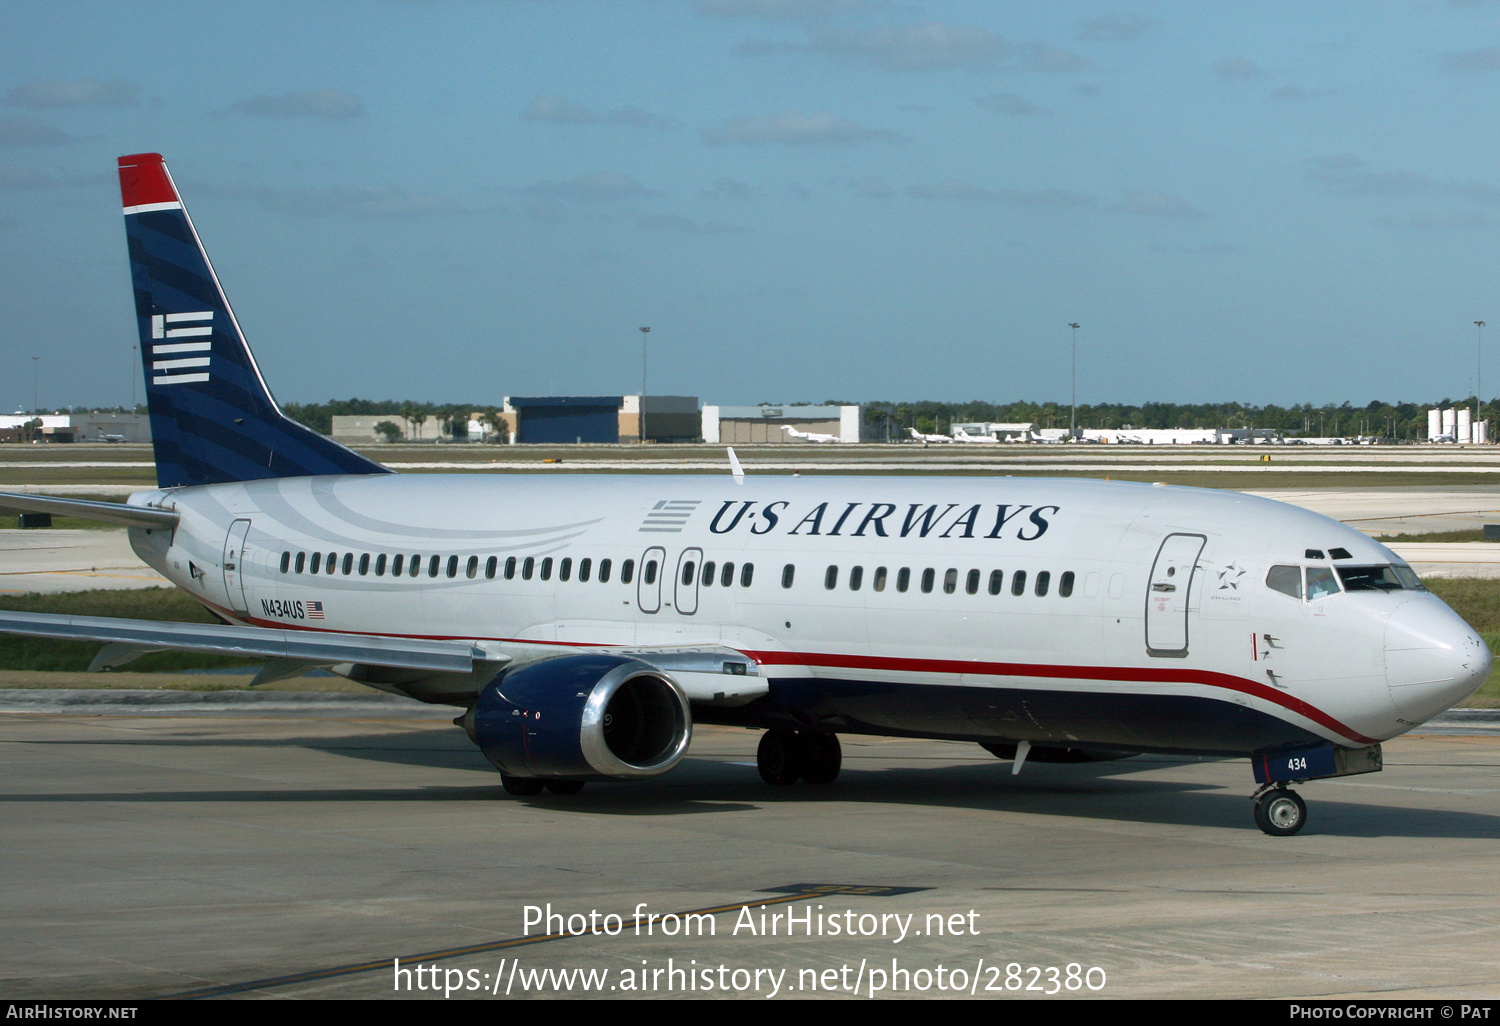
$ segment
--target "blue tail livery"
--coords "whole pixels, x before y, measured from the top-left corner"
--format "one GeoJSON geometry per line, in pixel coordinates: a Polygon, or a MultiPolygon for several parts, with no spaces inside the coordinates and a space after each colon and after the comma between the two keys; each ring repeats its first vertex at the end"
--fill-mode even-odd
{"type": "Polygon", "coordinates": [[[277,406],[251,354],[161,155],[149,153],[119,157],[119,172],[159,487],[166,488],[285,477],[338,474],[384,474],[389,470],[285,416],[277,406]]]}

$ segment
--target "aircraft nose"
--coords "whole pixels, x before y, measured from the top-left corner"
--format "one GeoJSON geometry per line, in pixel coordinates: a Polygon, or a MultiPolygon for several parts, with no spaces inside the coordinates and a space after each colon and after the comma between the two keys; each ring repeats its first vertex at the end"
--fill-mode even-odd
{"type": "Polygon", "coordinates": [[[1392,611],[1387,622],[1385,638],[1387,677],[1393,701],[1405,719],[1418,724],[1445,710],[1475,692],[1487,679],[1491,666],[1491,653],[1482,638],[1442,601],[1431,595],[1416,595],[1392,611]]]}

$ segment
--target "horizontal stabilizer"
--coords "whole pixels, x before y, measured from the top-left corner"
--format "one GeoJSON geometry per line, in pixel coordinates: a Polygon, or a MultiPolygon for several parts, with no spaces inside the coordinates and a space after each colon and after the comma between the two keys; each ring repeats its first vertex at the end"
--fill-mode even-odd
{"type": "Polygon", "coordinates": [[[132,527],[151,528],[173,528],[178,524],[179,514],[170,510],[116,503],[23,494],[0,492],[0,508],[72,517],[132,527]]]}

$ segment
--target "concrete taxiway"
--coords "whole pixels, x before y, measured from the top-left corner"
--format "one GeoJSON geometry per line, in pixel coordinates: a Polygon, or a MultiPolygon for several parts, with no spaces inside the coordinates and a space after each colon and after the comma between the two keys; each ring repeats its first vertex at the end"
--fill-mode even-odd
{"type": "Polygon", "coordinates": [[[1145,757],[1094,766],[1028,765],[1020,776],[973,745],[845,737],[845,773],[830,787],[771,788],[757,779],[754,732],[700,728],[686,762],[668,776],[635,784],[591,785],[575,797],[511,798],[461,732],[432,710],[390,702],[291,708],[280,698],[233,711],[211,696],[197,704],[37,705],[0,714],[0,770],[5,872],[0,875],[0,991],[13,998],[131,998],[193,993],[265,997],[430,997],[435,980],[458,986],[453,997],[770,995],[1037,996],[1054,987],[1073,997],[1500,997],[1500,786],[1500,737],[1489,730],[1403,738],[1388,744],[1384,772],[1305,785],[1310,825],[1295,838],[1271,839],[1251,824],[1247,764],[1145,757]],[[581,928],[591,915],[615,935],[537,937],[581,928]],[[688,937],[674,913],[709,909],[688,937]],[[635,931],[635,910],[662,917],[635,931]]]}

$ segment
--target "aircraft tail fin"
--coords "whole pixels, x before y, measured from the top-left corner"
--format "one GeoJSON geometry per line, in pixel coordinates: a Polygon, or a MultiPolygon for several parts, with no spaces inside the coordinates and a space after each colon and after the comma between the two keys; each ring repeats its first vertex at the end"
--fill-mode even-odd
{"type": "Polygon", "coordinates": [[[286,417],[276,404],[245,341],[161,155],[148,153],[119,157],[119,171],[159,488],[310,475],[389,473],[387,468],[286,417]]]}

